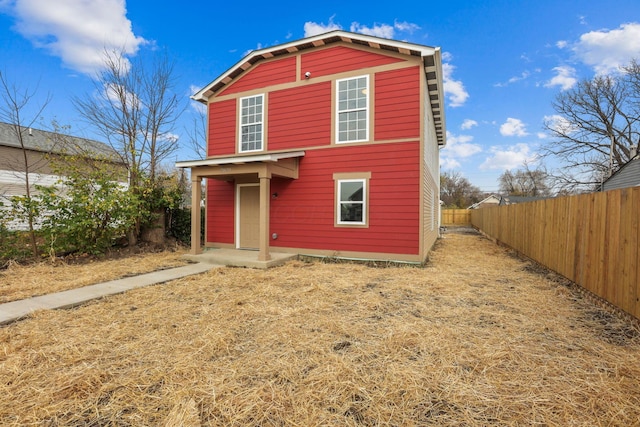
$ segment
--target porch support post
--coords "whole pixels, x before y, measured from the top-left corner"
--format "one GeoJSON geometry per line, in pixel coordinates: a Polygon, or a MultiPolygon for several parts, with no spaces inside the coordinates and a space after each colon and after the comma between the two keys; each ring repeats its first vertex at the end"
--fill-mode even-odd
{"type": "Polygon", "coordinates": [[[201,240],[201,206],[201,185],[202,177],[194,174],[193,168],[191,174],[192,199],[191,210],[191,246],[190,253],[195,255],[202,253],[201,240]]]}
{"type": "Polygon", "coordinates": [[[267,173],[259,173],[260,185],[260,212],[259,225],[260,235],[258,261],[267,261],[271,259],[269,248],[269,230],[270,218],[269,214],[270,210],[270,184],[271,176],[267,173]]]}

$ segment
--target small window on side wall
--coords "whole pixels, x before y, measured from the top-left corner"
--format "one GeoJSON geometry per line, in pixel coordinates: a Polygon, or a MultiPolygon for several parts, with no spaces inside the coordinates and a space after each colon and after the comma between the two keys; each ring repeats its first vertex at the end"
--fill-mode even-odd
{"type": "Polygon", "coordinates": [[[348,173],[346,174],[334,174],[334,178],[336,185],[336,226],[341,226],[368,227],[368,182],[370,177],[370,173],[348,173]]]}

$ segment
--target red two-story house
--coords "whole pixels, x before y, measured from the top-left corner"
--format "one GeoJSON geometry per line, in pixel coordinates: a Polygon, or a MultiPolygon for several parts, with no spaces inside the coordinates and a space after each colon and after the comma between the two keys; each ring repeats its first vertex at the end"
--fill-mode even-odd
{"type": "Polygon", "coordinates": [[[269,260],[271,251],[312,255],[417,262],[424,261],[439,235],[439,148],[445,144],[445,125],[441,53],[437,48],[340,31],[323,34],[252,52],[192,97],[208,107],[207,159],[178,162],[176,166],[191,169],[192,184],[192,254],[201,252],[200,227],[201,179],[206,178],[205,247],[257,249],[258,260],[269,260]]]}

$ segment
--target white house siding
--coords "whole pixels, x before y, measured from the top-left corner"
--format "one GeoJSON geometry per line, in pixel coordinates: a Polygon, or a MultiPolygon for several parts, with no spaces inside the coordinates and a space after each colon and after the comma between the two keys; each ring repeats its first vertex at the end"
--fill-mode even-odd
{"type": "MultiPolygon", "coordinates": [[[[11,196],[25,195],[25,173],[2,170],[0,170],[0,209],[9,210],[11,196]]],[[[38,195],[39,193],[36,186],[46,186],[44,187],[56,186],[60,177],[56,175],[47,174],[29,173],[31,195],[38,195]]],[[[26,222],[22,221],[12,221],[7,224],[8,229],[13,230],[27,230],[28,226],[26,222]]],[[[40,223],[36,223],[37,228],[40,223]]]]}
{"type": "MultiPolygon", "coordinates": [[[[424,142],[423,153],[423,194],[422,198],[423,202],[423,216],[422,220],[423,230],[423,245],[425,252],[430,250],[435,243],[439,232],[440,208],[439,202],[440,186],[439,187],[440,180],[439,149],[431,109],[426,107],[424,110],[424,133],[423,138],[424,142]]],[[[428,93],[425,96],[425,105],[429,105],[429,98],[428,93]]]]}
{"type": "Polygon", "coordinates": [[[611,190],[639,186],[640,184],[640,158],[636,157],[624,166],[603,184],[603,190],[611,190]]]}

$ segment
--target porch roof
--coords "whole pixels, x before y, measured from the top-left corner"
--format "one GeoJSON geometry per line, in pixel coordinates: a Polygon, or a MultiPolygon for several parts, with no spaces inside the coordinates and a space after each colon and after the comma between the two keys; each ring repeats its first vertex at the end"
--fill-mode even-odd
{"type": "Polygon", "coordinates": [[[197,160],[177,162],[175,167],[182,168],[190,168],[192,181],[205,177],[228,181],[236,179],[241,176],[254,175],[271,178],[273,176],[277,176],[287,178],[297,179],[299,174],[299,159],[305,155],[305,151],[291,151],[287,152],[266,153],[250,155],[239,155],[227,157],[219,157],[197,160]]]}
{"type": "Polygon", "coordinates": [[[261,154],[224,157],[217,157],[198,160],[180,161],[175,163],[177,168],[190,168],[206,166],[239,165],[250,163],[267,162],[278,162],[278,160],[302,157],[305,155],[305,151],[294,151],[290,152],[284,152],[261,154]]]}

